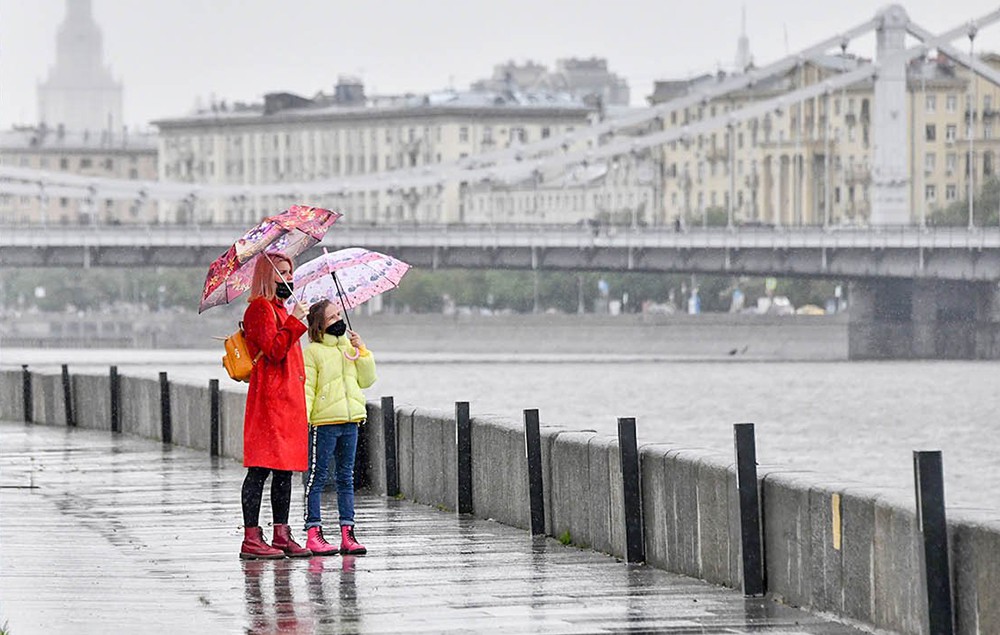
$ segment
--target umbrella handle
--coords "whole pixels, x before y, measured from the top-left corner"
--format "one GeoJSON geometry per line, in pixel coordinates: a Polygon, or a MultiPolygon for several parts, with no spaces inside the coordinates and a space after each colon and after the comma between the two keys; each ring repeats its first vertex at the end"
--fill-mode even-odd
{"type": "Polygon", "coordinates": [[[289,289],[290,297],[295,300],[296,304],[306,312],[308,312],[309,307],[305,306],[302,301],[295,297],[293,289],[288,284],[288,283],[277,269],[274,263],[267,254],[266,252],[262,252],[262,254],[272,267],[280,279],[282,284],[283,284],[289,289]]]}

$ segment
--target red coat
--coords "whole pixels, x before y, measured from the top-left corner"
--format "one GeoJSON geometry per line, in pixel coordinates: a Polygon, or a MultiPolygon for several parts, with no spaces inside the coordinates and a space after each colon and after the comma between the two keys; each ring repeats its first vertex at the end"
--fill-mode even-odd
{"type": "Polygon", "coordinates": [[[269,302],[261,297],[251,302],[244,315],[244,330],[249,354],[255,357],[259,351],[263,351],[251,374],[244,421],[244,466],[262,467],[288,471],[305,471],[308,466],[308,429],[304,390],[304,366],[299,340],[307,328],[300,320],[289,316],[280,301],[269,302]]]}

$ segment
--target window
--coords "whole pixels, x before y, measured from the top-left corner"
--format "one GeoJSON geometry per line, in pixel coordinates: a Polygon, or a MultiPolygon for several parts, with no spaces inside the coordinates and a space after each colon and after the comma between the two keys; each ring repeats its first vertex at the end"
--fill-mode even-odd
{"type": "Polygon", "coordinates": [[[988,176],[992,175],[993,171],[992,162],[993,164],[993,153],[989,151],[983,153],[983,172],[984,176],[988,176]]]}
{"type": "Polygon", "coordinates": [[[934,171],[936,167],[936,156],[934,152],[930,152],[925,154],[925,160],[924,164],[925,172],[930,173],[934,171]]]}
{"type": "Polygon", "coordinates": [[[80,168],[88,168],[92,167],[92,159],[90,158],[83,158],[81,159],[80,160],[80,168]]]}
{"type": "Polygon", "coordinates": [[[928,113],[934,113],[936,110],[936,95],[926,95],[925,100],[925,111],[928,113]]]}
{"type": "Polygon", "coordinates": [[[936,200],[936,185],[925,185],[925,201],[932,202],[936,200]]]}
{"type": "Polygon", "coordinates": [[[992,139],[992,124],[988,123],[984,123],[984,127],[983,132],[984,139],[992,139]]]}
{"type": "Polygon", "coordinates": [[[953,113],[957,111],[957,94],[950,94],[946,96],[946,111],[949,113],[953,113]]]}
{"type": "Polygon", "coordinates": [[[954,184],[947,184],[945,197],[947,201],[953,201],[957,200],[957,186],[954,184]]]}
{"type": "Polygon", "coordinates": [[[550,128],[546,126],[541,128],[541,132],[540,132],[542,140],[550,137],[550,128]]]}
{"type": "Polygon", "coordinates": [[[925,141],[932,142],[936,141],[936,126],[933,124],[927,124],[925,127],[925,141]]]}
{"type": "Polygon", "coordinates": [[[957,137],[957,125],[951,124],[947,125],[945,138],[946,142],[954,142],[957,137]]]}
{"type": "Polygon", "coordinates": [[[992,95],[985,95],[983,99],[983,108],[984,112],[992,110],[992,95]]]}
{"type": "Polygon", "coordinates": [[[956,171],[957,167],[957,155],[954,153],[949,153],[946,157],[946,174],[952,174],[956,171]]]}
{"type": "Polygon", "coordinates": [[[459,141],[463,143],[468,142],[469,138],[469,131],[467,126],[461,126],[459,130],[459,141]]]}
{"type": "Polygon", "coordinates": [[[483,135],[482,139],[483,143],[493,143],[493,131],[491,126],[484,126],[483,131],[483,135]]]}
{"type": "Polygon", "coordinates": [[[835,116],[839,116],[841,112],[841,102],[840,98],[836,98],[834,101],[834,114],[835,116]]]}

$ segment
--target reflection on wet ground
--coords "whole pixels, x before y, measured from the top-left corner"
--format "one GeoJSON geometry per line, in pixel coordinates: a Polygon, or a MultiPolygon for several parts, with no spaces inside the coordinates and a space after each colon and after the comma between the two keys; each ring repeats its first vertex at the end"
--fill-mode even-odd
{"type": "MultiPolygon", "coordinates": [[[[766,600],[744,600],[739,593],[647,567],[629,566],[607,556],[570,547],[492,522],[462,518],[424,506],[372,496],[358,498],[358,533],[369,549],[369,555],[270,561],[239,561],[237,553],[242,534],[238,501],[243,468],[231,461],[210,459],[202,453],[108,433],[0,422],[0,618],[15,635],[35,633],[437,633],[446,632],[599,633],[603,632],[847,634],[860,632],[766,600]]],[[[336,508],[334,496],[325,502],[327,510],[336,508]]],[[[293,516],[302,506],[293,502],[293,516]]]]}

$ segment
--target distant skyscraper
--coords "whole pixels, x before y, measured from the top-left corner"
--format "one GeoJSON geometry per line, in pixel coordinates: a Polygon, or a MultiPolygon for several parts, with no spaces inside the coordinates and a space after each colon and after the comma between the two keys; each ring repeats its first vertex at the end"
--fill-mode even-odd
{"type": "Polygon", "coordinates": [[[746,29],[746,7],[744,6],[742,10],[742,25],[741,34],[739,38],[735,62],[735,72],[740,73],[745,72],[752,64],[752,57],[750,51],[750,47],[746,29]]]}
{"type": "Polygon", "coordinates": [[[39,122],[53,128],[63,125],[68,131],[120,131],[122,124],[122,85],[113,78],[103,59],[101,32],[93,18],[91,0],[66,0],[67,13],[58,33],[56,63],[50,69],[49,78],[38,86],[39,122]]]}

